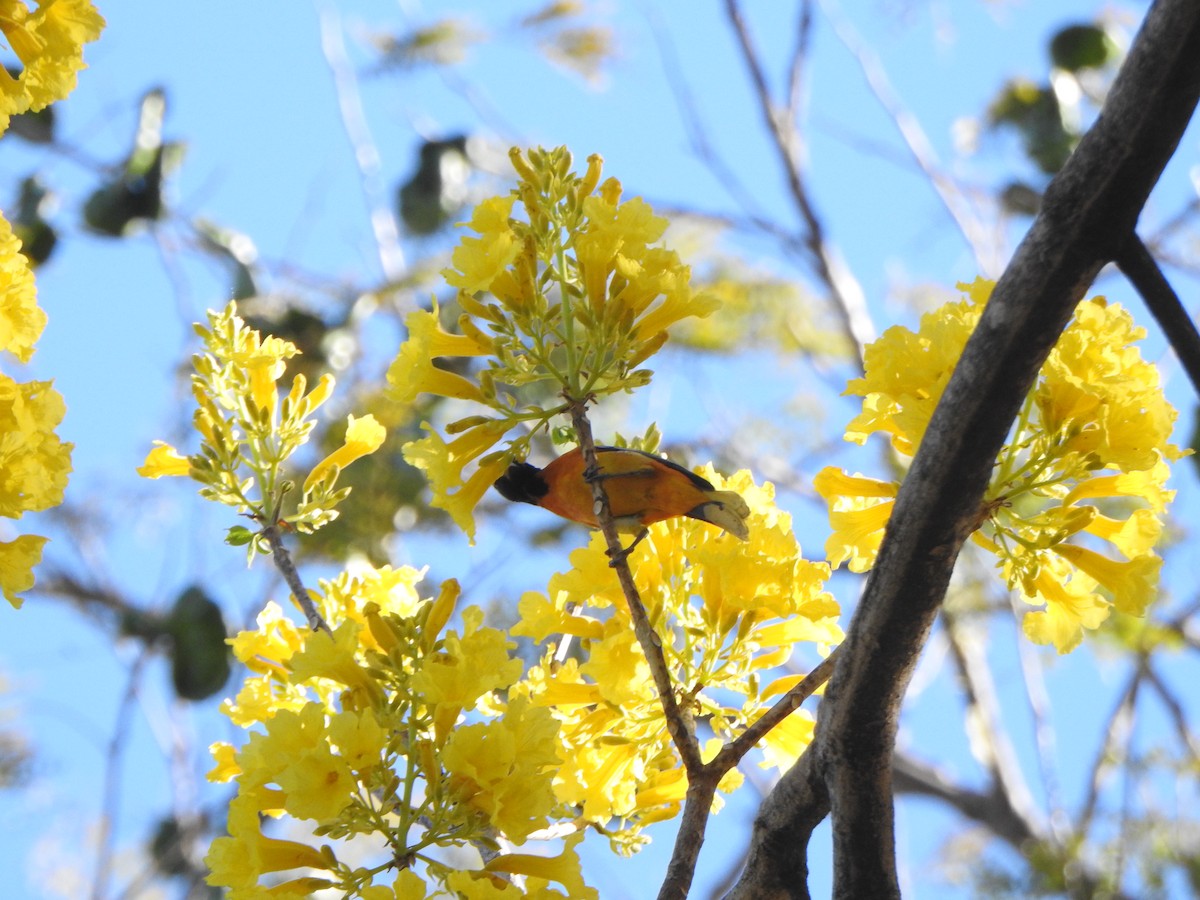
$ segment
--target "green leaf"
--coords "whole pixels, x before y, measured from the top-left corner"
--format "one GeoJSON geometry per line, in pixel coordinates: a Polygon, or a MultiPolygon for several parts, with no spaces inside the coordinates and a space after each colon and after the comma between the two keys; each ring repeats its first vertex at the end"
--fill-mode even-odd
{"type": "Polygon", "coordinates": [[[221,690],[228,680],[231,670],[228,647],[226,643],[227,632],[220,607],[199,588],[191,586],[179,596],[167,620],[167,631],[172,640],[172,676],[176,694],[183,699],[195,701],[206,699],[221,690]]]}
{"type": "Polygon", "coordinates": [[[228,529],[225,541],[226,545],[237,546],[243,546],[249,543],[255,537],[255,532],[243,526],[237,525],[228,529]]]}
{"type": "Polygon", "coordinates": [[[1101,68],[1115,61],[1120,56],[1120,50],[1104,29],[1094,24],[1077,24],[1062,29],[1053,36],[1050,45],[1050,56],[1054,66],[1070,72],[1075,72],[1089,68],[1101,68]]]}

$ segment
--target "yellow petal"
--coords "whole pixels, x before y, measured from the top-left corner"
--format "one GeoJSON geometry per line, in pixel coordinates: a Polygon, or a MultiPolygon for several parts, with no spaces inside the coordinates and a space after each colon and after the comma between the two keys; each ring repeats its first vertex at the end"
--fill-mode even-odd
{"type": "Polygon", "coordinates": [[[154,441],[155,446],[148,455],[143,465],[136,470],[139,475],[146,478],[155,479],[166,476],[187,476],[190,472],[190,463],[187,457],[182,456],[172,446],[160,441],[154,441]]]}

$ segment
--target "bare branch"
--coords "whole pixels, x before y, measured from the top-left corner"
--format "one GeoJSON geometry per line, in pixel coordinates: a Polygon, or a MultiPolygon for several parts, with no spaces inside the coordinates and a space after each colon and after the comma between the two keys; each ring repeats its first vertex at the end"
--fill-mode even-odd
{"type": "Polygon", "coordinates": [[[324,621],[308,593],[290,556],[282,541],[279,525],[274,522],[262,529],[262,537],[271,549],[274,563],[286,582],[296,602],[304,613],[310,627],[314,631],[320,630],[331,634],[328,624],[324,621]]]}
{"type": "Polygon", "coordinates": [[[1036,822],[1011,803],[1007,792],[997,789],[986,792],[975,791],[952,782],[949,776],[935,768],[898,750],[893,758],[893,789],[898,794],[913,794],[935,798],[947,804],[964,816],[983,825],[1017,850],[1021,850],[1028,842],[1044,840],[1044,836],[1036,822]]]}
{"type": "Polygon", "coordinates": [[[134,710],[143,668],[152,656],[152,648],[144,645],[129,670],[126,687],[119,704],[105,760],[102,813],[100,818],[96,870],[91,893],[92,900],[103,900],[108,894],[108,888],[113,862],[114,850],[113,841],[119,815],[119,804],[122,792],[121,785],[121,763],[125,743],[129,737],[130,719],[134,710]]]}
{"type": "Polygon", "coordinates": [[[772,137],[789,190],[799,213],[805,229],[803,241],[817,277],[825,286],[842,321],[844,330],[855,346],[861,368],[864,347],[873,340],[875,335],[862,288],[824,235],[824,227],[813,206],[801,173],[801,162],[796,134],[784,128],[787,117],[776,108],[762,65],[736,0],[725,0],[727,16],[737,39],[768,130],[772,137]]]}
{"type": "Polygon", "coordinates": [[[322,4],[320,16],[322,51],[334,81],[342,122],[358,168],[363,196],[366,203],[383,273],[388,280],[396,281],[403,277],[406,269],[404,254],[400,245],[398,229],[383,178],[380,155],[369,130],[354,71],[347,58],[340,21],[332,4],[322,4]]]}
{"type": "Polygon", "coordinates": [[[965,629],[956,615],[945,613],[943,617],[952,656],[959,670],[969,706],[968,721],[976,726],[971,733],[981,735],[983,745],[981,749],[985,758],[980,760],[987,768],[991,781],[990,797],[1028,824],[1033,832],[1040,832],[1033,798],[1017,761],[1017,755],[1000,722],[1000,704],[982,641],[965,629]]]}
{"type": "Polygon", "coordinates": [[[994,277],[1001,267],[1000,247],[988,235],[983,223],[959,186],[942,171],[936,152],[916,117],[910,112],[893,88],[880,60],[870,47],[863,42],[847,18],[841,15],[829,0],[822,0],[823,10],[831,22],[838,38],[858,63],[869,88],[895,125],[919,169],[925,176],[972,251],[981,272],[994,277]]]}
{"type": "Polygon", "coordinates": [[[1200,334],[1178,297],[1148,249],[1136,234],[1131,234],[1130,239],[1122,244],[1116,258],[1116,264],[1133,285],[1159,324],[1187,373],[1195,392],[1200,394],[1200,334]]]}

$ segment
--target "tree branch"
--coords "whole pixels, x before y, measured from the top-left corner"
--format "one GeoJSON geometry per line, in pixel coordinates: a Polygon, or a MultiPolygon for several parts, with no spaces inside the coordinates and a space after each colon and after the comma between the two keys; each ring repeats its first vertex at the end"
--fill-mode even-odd
{"type": "Polygon", "coordinates": [[[271,549],[273,562],[283,577],[313,631],[321,630],[331,634],[328,624],[324,621],[303,584],[295,565],[283,543],[279,526],[274,522],[262,529],[261,536],[271,549]]]}
{"type": "MultiPolygon", "coordinates": [[[[861,286],[826,239],[823,225],[814,208],[802,176],[796,134],[783,127],[788,118],[787,113],[779,110],[773,100],[760,60],[736,0],[725,0],[726,13],[736,37],[768,130],[772,138],[783,169],[788,187],[804,226],[803,245],[808,252],[817,277],[825,286],[843,323],[843,327],[854,346],[858,363],[861,368],[863,348],[874,339],[875,334],[861,286]]],[[[802,17],[801,28],[805,27],[802,17]]]]}
{"type": "Polygon", "coordinates": [[[1200,395],[1200,336],[1195,325],[1149,250],[1136,234],[1131,234],[1128,240],[1121,244],[1115,260],[1118,267],[1133,285],[1159,324],[1188,375],[1196,393],[1200,395]]]}
{"type": "Polygon", "coordinates": [[[833,819],[834,897],[900,897],[893,847],[892,757],[901,700],[943,598],[958,551],[978,520],[978,507],[1005,436],[1037,372],[1095,276],[1134,229],[1146,199],[1180,140],[1200,96],[1200,5],[1191,0],[1159,0],[1152,6],[1110,93],[1103,114],[1047,189],[1043,208],[1000,279],[948,385],[897,499],[878,558],[853,618],[822,707],[815,742],[765,801],[755,826],[748,864],[733,896],[764,898],[805,896],[806,848],[800,844],[829,807],[833,819]]]}

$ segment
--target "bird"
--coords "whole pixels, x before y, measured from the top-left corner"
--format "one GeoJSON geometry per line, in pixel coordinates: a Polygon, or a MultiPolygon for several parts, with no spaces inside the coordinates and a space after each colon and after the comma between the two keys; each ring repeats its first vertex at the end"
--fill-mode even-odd
{"type": "Polygon", "coordinates": [[[608,446],[596,446],[597,471],[588,473],[581,448],[572,449],[541,469],[527,462],[513,462],[493,486],[506,500],[534,504],[570,521],[599,528],[591,482],[598,479],[604,481],[612,516],[619,532],[637,534],[633,543],[618,555],[626,557],[648,532],[647,525],[682,515],[710,523],[742,540],[748,539],[749,506],[737,492],[716,490],[708,480],[669,460],[644,451],[608,446]]]}

